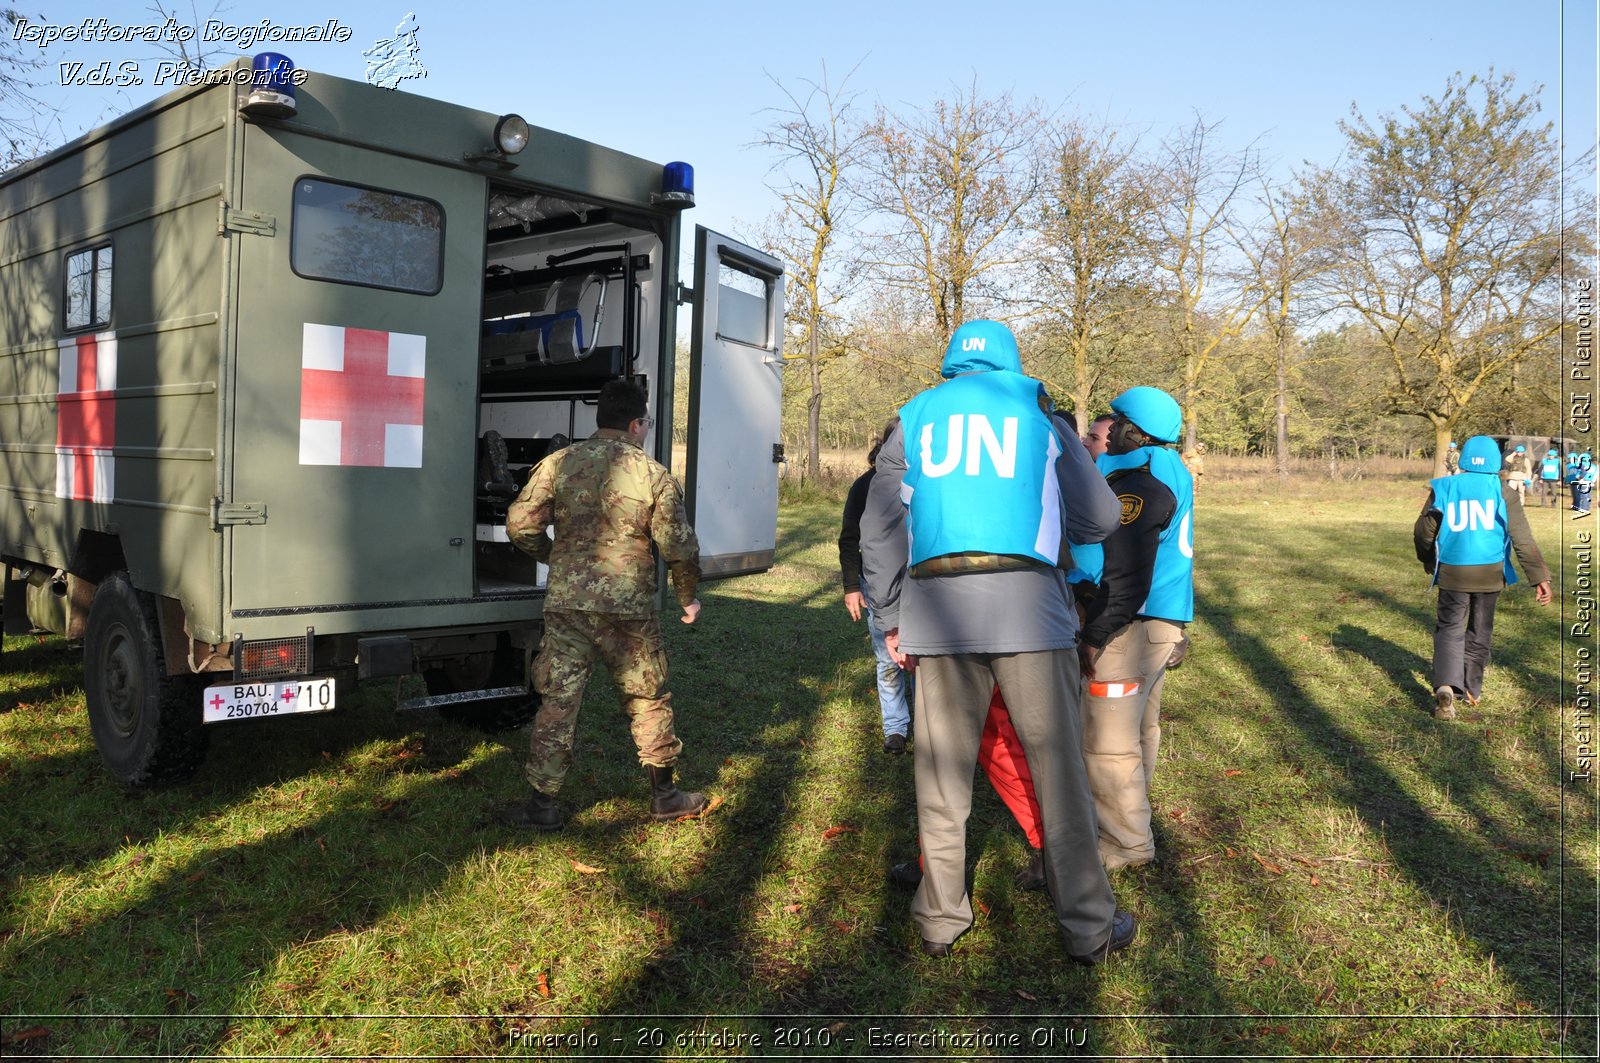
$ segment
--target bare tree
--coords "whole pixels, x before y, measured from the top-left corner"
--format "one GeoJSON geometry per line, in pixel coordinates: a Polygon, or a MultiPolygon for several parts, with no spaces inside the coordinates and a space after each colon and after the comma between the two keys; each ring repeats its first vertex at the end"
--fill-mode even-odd
{"type": "Polygon", "coordinates": [[[1097,381],[1114,363],[1119,340],[1139,334],[1138,316],[1146,316],[1151,301],[1149,286],[1153,207],[1149,175],[1136,155],[1137,138],[1120,139],[1114,129],[1072,118],[1051,130],[1043,163],[1043,180],[1037,200],[1034,298],[1053,331],[1058,329],[1065,347],[1065,382],[1045,376],[1053,392],[1069,394],[1081,421],[1087,416],[1097,381]]]}
{"type": "Polygon", "coordinates": [[[194,0],[188,2],[188,18],[182,18],[179,4],[156,0],[146,9],[163,24],[170,22],[196,31],[185,40],[180,36],[165,38],[157,44],[159,54],[182,72],[199,74],[232,61],[237,55],[219,42],[206,46],[202,31],[207,21],[217,20],[230,9],[230,5],[220,2],[212,5],[207,15],[203,16],[194,0]]]}
{"type": "Polygon", "coordinates": [[[0,172],[4,172],[40,154],[61,139],[56,113],[39,95],[43,86],[42,73],[47,65],[40,49],[16,38],[18,23],[34,17],[12,8],[0,8],[0,172]]]}
{"type": "Polygon", "coordinates": [[[787,318],[798,333],[797,354],[785,354],[785,360],[803,363],[809,373],[805,473],[812,478],[819,474],[824,363],[849,351],[848,330],[840,327],[836,309],[848,293],[850,266],[839,261],[841,224],[856,210],[849,175],[863,153],[867,135],[850,117],[855,94],[844,93],[850,74],[836,87],[831,85],[824,65],[821,83],[805,80],[804,98],[773,79],[789,101],[757,143],[778,154],[772,172],[777,178],[770,186],[783,204],[770,244],[773,251],[785,262],[789,273],[787,318]]]}
{"type": "Polygon", "coordinates": [[[869,131],[872,147],[868,162],[875,180],[867,194],[885,222],[877,264],[888,283],[918,291],[926,301],[931,325],[942,343],[965,319],[971,299],[996,294],[1008,272],[1019,264],[1014,254],[1020,235],[1019,219],[1034,199],[1037,181],[1032,171],[1032,153],[1045,119],[1038,105],[1015,106],[1007,93],[991,100],[981,96],[976,83],[925,110],[899,116],[880,107],[869,131]]]}
{"type": "Polygon", "coordinates": [[[1173,313],[1176,352],[1182,365],[1182,404],[1185,410],[1185,445],[1192,448],[1197,438],[1195,403],[1206,364],[1224,341],[1238,336],[1263,301],[1261,293],[1240,282],[1223,288],[1224,257],[1236,194],[1251,178],[1256,161],[1251,151],[1219,155],[1210,142],[1218,126],[1197,116],[1193,125],[1172,135],[1161,146],[1159,166],[1164,184],[1156,218],[1160,230],[1155,265],[1165,276],[1173,313]]]}
{"type": "Polygon", "coordinates": [[[1392,368],[1388,394],[1391,412],[1424,418],[1433,427],[1436,473],[1443,471],[1445,451],[1459,421],[1490,381],[1547,345],[1561,328],[1560,285],[1563,269],[1576,256],[1593,255],[1592,239],[1579,224],[1567,224],[1562,199],[1560,154],[1549,123],[1537,125],[1539,91],[1518,92],[1513,74],[1496,77],[1491,69],[1487,77],[1452,75],[1442,95],[1369,122],[1353,104],[1351,120],[1341,123],[1351,161],[1332,187],[1330,220],[1343,225],[1342,241],[1348,249],[1337,274],[1344,306],[1356,312],[1376,334],[1392,368]]]}
{"type": "Polygon", "coordinates": [[[1253,234],[1240,240],[1240,247],[1249,262],[1252,286],[1263,301],[1262,311],[1273,358],[1274,382],[1274,429],[1277,472],[1280,480],[1287,481],[1290,469],[1289,426],[1291,367],[1298,342],[1296,313],[1309,294],[1308,287],[1330,268],[1330,247],[1321,230],[1312,220],[1313,196],[1304,186],[1274,187],[1263,180],[1257,200],[1261,212],[1253,234]]]}

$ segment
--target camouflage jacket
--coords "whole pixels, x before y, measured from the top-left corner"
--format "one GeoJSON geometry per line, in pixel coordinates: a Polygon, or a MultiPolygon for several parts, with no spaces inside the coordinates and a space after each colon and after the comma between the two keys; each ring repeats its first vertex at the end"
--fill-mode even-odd
{"type": "Polygon", "coordinates": [[[539,464],[507,513],[507,534],[516,547],[551,566],[545,604],[550,608],[641,617],[653,614],[656,585],[652,541],[666,560],[678,601],[685,605],[694,600],[700,574],[697,536],[686,518],[681,490],[669,472],[619,431],[602,429],[592,438],[554,453],[539,464]],[[545,528],[555,525],[554,543],[545,535],[545,528]]]}

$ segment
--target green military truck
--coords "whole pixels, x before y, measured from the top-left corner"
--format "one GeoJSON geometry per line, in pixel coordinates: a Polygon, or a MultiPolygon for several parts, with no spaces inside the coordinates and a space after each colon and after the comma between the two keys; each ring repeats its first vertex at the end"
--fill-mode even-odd
{"type": "Polygon", "coordinates": [[[237,721],[336,710],[359,680],[421,673],[429,694],[406,703],[485,721],[528,716],[528,665],[540,639],[544,571],[505,540],[504,508],[544,453],[595,430],[595,398],[605,381],[626,376],[646,382],[656,423],[646,448],[670,460],[679,303],[693,302],[685,486],[708,577],[761,570],[771,564],[776,522],[783,271],[769,256],[697,227],[693,288],[679,282],[682,210],[693,203],[692,171],[682,163],[658,164],[503,116],[293,68],[282,56],[258,56],[166,96],[0,177],[0,546],[4,630],[82,640],[90,728],[110,771],[130,785],[180,777],[197,767],[213,728],[237,721]]]}

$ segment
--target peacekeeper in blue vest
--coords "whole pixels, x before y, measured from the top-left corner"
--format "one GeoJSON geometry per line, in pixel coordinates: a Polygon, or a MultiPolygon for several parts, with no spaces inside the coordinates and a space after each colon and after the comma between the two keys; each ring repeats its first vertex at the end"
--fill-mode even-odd
{"type": "Polygon", "coordinates": [[[1135,937],[1134,917],[1117,909],[1097,852],[1097,824],[1082,757],[1076,612],[1061,566],[1068,542],[1098,542],[1118,526],[1119,505],[1076,436],[1054,429],[1049,398],[1038,381],[1023,375],[1015,338],[993,320],[960,325],[949,341],[942,367],[943,383],[917,396],[900,411],[898,425],[881,448],[860,529],[867,592],[894,658],[917,671],[913,750],[923,876],[911,904],[925,955],[944,957],[975,918],[966,886],[966,828],[980,743],[994,688],[998,684],[1034,779],[1042,827],[1044,871],[1065,949],[1079,963],[1097,963],[1135,937]]]}
{"type": "Polygon", "coordinates": [[[1084,675],[1084,752],[1098,818],[1100,857],[1108,870],[1150,862],[1156,856],[1148,792],[1159,748],[1161,694],[1166,673],[1193,616],[1192,477],[1174,446],[1182,435],[1182,413],[1175,399],[1157,388],[1134,387],[1110,403],[1116,419],[1110,430],[1108,449],[1096,462],[1121,504],[1120,526],[1102,545],[1073,548],[1076,578],[1081,575],[1086,621],[1078,643],[1084,675]]]}
{"type": "Polygon", "coordinates": [[[1553,448],[1541,459],[1539,472],[1540,492],[1540,507],[1556,506],[1560,493],[1563,469],[1563,465],[1559,451],[1553,448]]]}
{"type": "Polygon", "coordinates": [[[1461,447],[1461,474],[1431,480],[1429,496],[1414,527],[1415,553],[1438,587],[1437,622],[1434,637],[1433,677],[1436,719],[1456,719],[1456,699],[1463,696],[1471,707],[1479,704],[1485,667],[1489,661],[1495,609],[1500,592],[1518,579],[1509,559],[1513,549],[1542,606],[1551,600],[1550,574],[1530,530],[1523,508],[1513,492],[1499,483],[1503,456],[1493,438],[1475,435],[1461,447]]]}

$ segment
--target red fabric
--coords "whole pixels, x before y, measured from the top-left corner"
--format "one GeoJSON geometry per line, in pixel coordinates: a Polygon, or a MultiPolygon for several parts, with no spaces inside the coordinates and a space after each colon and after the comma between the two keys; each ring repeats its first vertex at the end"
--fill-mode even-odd
{"type": "Polygon", "coordinates": [[[998,795],[1012,813],[1034,850],[1042,847],[1041,814],[1022,744],[1011,722],[1008,711],[998,686],[994,690],[980,745],[978,761],[998,795]]]}

